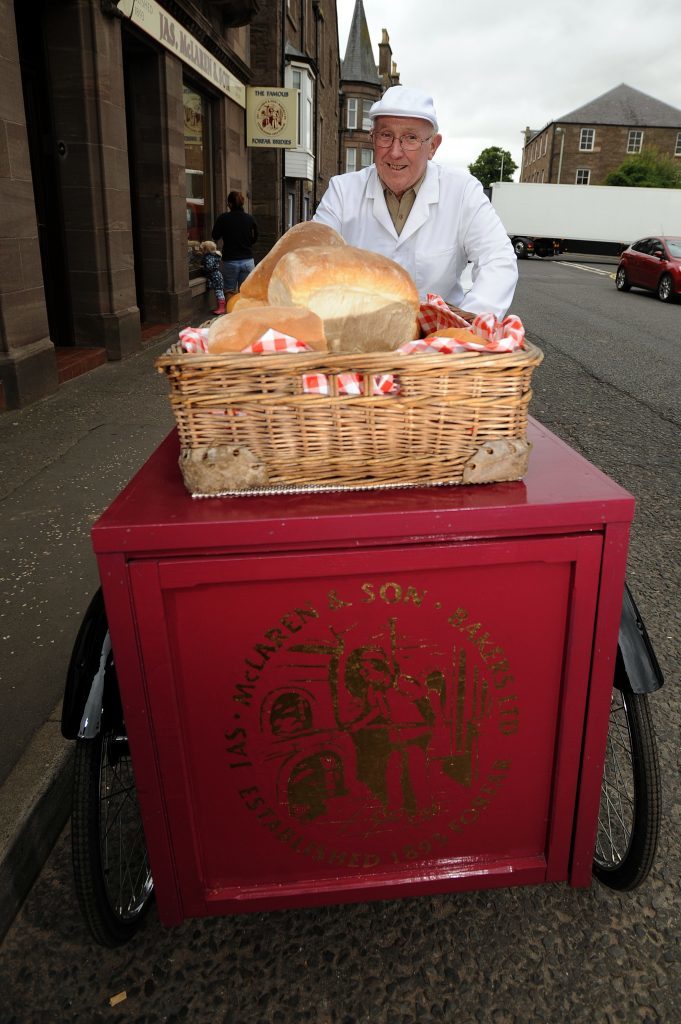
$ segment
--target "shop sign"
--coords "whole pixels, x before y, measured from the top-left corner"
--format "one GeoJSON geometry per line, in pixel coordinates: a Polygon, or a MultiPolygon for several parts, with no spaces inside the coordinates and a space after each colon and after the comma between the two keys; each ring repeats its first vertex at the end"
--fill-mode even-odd
{"type": "Polygon", "coordinates": [[[154,0],[118,0],[118,10],[126,17],[213,85],[227,95],[242,107],[246,106],[246,87],[178,22],[154,0]]]}
{"type": "Polygon", "coordinates": [[[298,148],[298,89],[260,86],[246,88],[246,119],[247,123],[246,142],[248,146],[287,149],[298,148]]]}

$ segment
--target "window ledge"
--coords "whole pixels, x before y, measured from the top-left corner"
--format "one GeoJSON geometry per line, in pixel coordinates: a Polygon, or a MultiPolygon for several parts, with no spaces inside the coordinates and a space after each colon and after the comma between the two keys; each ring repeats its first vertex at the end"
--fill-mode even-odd
{"type": "Polygon", "coordinates": [[[192,296],[195,296],[201,294],[206,290],[207,280],[205,277],[190,278],[189,286],[192,296]]]}

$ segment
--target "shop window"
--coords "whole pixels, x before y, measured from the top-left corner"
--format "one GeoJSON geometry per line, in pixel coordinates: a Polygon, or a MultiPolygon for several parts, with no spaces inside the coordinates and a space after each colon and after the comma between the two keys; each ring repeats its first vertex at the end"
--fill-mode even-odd
{"type": "Polygon", "coordinates": [[[210,238],[214,217],[212,197],[210,110],[209,101],[192,86],[185,84],[183,88],[185,159],[186,205],[189,274],[190,278],[202,275],[201,256],[198,247],[202,241],[210,238]]]}
{"type": "Polygon", "coordinates": [[[627,153],[630,154],[640,153],[642,148],[643,131],[631,130],[628,134],[628,138],[627,153]]]}

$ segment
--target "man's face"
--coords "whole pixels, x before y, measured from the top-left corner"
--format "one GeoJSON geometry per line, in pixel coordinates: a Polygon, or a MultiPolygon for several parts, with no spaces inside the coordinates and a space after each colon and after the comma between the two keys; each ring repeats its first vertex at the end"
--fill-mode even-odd
{"type": "Polygon", "coordinates": [[[435,133],[432,125],[428,121],[418,118],[408,118],[384,116],[375,118],[374,127],[374,157],[378,173],[384,184],[399,198],[421,178],[429,161],[434,155],[442,140],[441,135],[435,133]],[[399,142],[399,138],[405,135],[415,135],[421,140],[426,140],[415,150],[404,150],[399,142]],[[395,137],[390,147],[382,148],[377,145],[376,138],[380,131],[391,132],[395,137]]]}

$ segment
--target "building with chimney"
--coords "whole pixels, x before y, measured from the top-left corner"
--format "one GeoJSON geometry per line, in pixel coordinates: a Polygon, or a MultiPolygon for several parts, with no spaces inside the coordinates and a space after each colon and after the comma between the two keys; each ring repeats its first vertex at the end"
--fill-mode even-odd
{"type": "Polygon", "coordinates": [[[525,182],[585,185],[602,185],[609,173],[617,169],[627,157],[638,154],[645,148],[654,148],[662,155],[678,160],[681,167],[681,110],[625,84],[621,84],[597,98],[548,124],[540,130],[526,128],[519,181],[525,182]]]}
{"type": "Polygon", "coordinates": [[[387,30],[383,28],[381,41],[378,47],[379,61],[376,65],[362,0],[356,0],[344,58],[341,65],[340,84],[341,101],[339,131],[339,169],[341,173],[360,169],[373,163],[373,152],[370,139],[371,122],[368,117],[369,108],[389,86],[401,84],[394,60],[387,30]]]}

